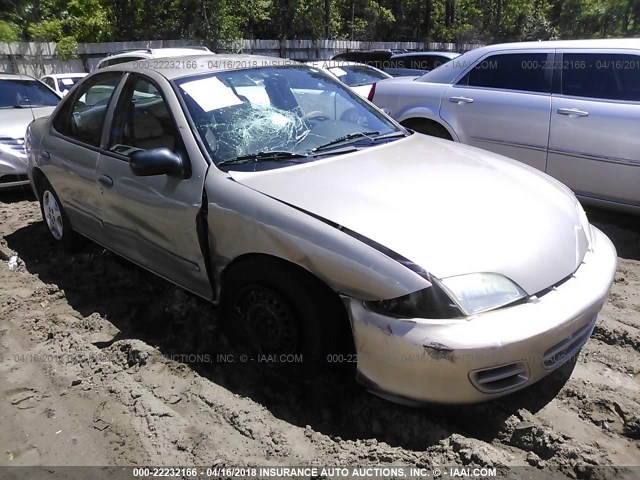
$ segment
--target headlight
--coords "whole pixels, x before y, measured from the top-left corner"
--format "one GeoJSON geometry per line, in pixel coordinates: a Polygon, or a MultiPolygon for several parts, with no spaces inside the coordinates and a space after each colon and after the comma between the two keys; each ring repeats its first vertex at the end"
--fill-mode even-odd
{"type": "Polygon", "coordinates": [[[455,302],[465,315],[470,315],[498,308],[509,304],[526,297],[526,292],[505,276],[495,273],[474,273],[446,278],[439,281],[442,287],[455,302]]]}
{"type": "Polygon", "coordinates": [[[432,284],[432,286],[416,292],[393,299],[380,301],[373,301],[365,302],[365,306],[369,309],[387,316],[392,316],[398,318],[419,318],[442,319],[449,319],[463,316],[462,312],[443,290],[440,289],[436,284],[432,284]]]}

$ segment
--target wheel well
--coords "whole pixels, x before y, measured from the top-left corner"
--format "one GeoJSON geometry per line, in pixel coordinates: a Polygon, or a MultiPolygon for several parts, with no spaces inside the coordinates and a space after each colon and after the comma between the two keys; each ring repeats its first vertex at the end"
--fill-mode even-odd
{"type": "Polygon", "coordinates": [[[282,258],[267,254],[250,253],[242,255],[236,258],[224,268],[220,276],[220,289],[219,302],[221,306],[224,301],[225,291],[225,277],[235,268],[240,265],[253,264],[265,264],[274,269],[285,269],[309,282],[310,287],[316,289],[327,297],[328,301],[331,302],[331,310],[336,313],[337,319],[336,326],[338,327],[341,338],[345,339],[344,345],[342,345],[343,350],[350,352],[355,351],[349,317],[346,308],[339,295],[325,282],[306,269],[289,261],[282,258]]]}
{"type": "Polygon", "coordinates": [[[399,123],[403,126],[409,128],[421,133],[451,140],[453,140],[452,136],[442,124],[436,121],[430,119],[419,117],[406,119],[399,123]]]}
{"type": "Polygon", "coordinates": [[[40,193],[40,186],[42,182],[46,178],[43,172],[38,168],[34,168],[32,173],[35,187],[38,193],[39,196],[40,193]]]}

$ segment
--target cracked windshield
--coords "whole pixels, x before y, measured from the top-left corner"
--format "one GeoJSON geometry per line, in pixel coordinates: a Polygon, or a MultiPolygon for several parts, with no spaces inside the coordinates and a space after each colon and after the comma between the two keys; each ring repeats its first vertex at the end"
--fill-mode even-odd
{"type": "Polygon", "coordinates": [[[180,79],[177,83],[200,136],[215,164],[220,167],[231,166],[247,169],[270,169],[314,160],[324,156],[346,152],[402,137],[405,133],[345,87],[318,70],[305,67],[274,67],[226,72],[180,79]]]}

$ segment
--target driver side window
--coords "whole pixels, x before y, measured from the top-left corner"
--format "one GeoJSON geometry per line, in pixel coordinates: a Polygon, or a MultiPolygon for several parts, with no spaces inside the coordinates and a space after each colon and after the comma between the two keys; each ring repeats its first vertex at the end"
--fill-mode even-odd
{"type": "Polygon", "coordinates": [[[129,79],[120,97],[111,134],[109,149],[120,154],[128,155],[137,150],[145,150],[165,147],[175,152],[178,145],[178,133],[169,110],[161,93],[153,83],[145,78],[134,74],[129,79]]]}

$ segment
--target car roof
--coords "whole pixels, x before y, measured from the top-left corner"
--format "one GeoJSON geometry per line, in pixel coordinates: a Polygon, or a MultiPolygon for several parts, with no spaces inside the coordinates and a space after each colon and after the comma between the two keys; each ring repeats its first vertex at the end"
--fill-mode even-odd
{"type": "Polygon", "coordinates": [[[24,74],[4,73],[0,73],[0,80],[30,80],[37,81],[34,77],[24,74]]]}
{"type": "Polygon", "coordinates": [[[369,65],[362,63],[337,59],[334,60],[332,59],[330,60],[321,60],[305,62],[308,65],[319,68],[332,68],[344,66],[355,66],[353,65],[372,68],[374,68],[369,65]]]}
{"type": "Polygon", "coordinates": [[[456,52],[444,51],[422,51],[418,52],[414,52],[398,53],[392,55],[392,58],[407,57],[420,56],[431,55],[445,57],[451,59],[458,57],[460,54],[456,52]]]}
{"type": "Polygon", "coordinates": [[[56,79],[65,78],[72,78],[76,77],[80,78],[85,76],[88,74],[86,73],[75,72],[71,72],[69,73],[53,74],[49,74],[42,77],[40,78],[44,78],[48,77],[56,79]]]}
{"type": "Polygon", "coordinates": [[[536,49],[616,49],[640,49],[640,38],[634,39],[629,38],[625,39],[599,39],[577,40],[561,40],[505,43],[485,46],[471,50],[461,56],[457,57],[420,77],[416,81],[438,83],[448,83],[454,80],[475,61],[488,53],[497,52],[536,49]]]}
{"type": "Polygon", "coordinates": [[[204,46],[188,46],[186,47],[149,48],[133,49],[114,52],[108,55],[105,59],[109,59],[124,56],[139,55],[150,58],[161,57],[171,57],[185,55],[192,55],[199,52],[214,53],[204,46]]]}
{"type": "Polygon", "coordinates": [[[210,53],[205,55],[199,55],[189,56],[188,66],[183,57],[167,57],[158,68],[151,68],[155,65],[144,66],[144,68],[136,61],[127,62],[100,69],[100,72],[113,71],[143,72],[147,70],[156,71],[169,80],[193,75],[271,66],[303,66],[304,64],[294,60],[275,57],[253,55],[225,54],[216,54],[210,53]],[[166,64],[176,68],[160,68],[166,64]],[[171,65],[171,60],[175,60],[175,65],[171,65]]]}
{"type": "Polygon", "coordinates": [[[541,41],[515,42],[489,45],[482,47],[476,50],[485,50],[483,51],[498,49],[503,50],[518,49],[541,48],[633,48],[640,48],[640,38],[631,38],[617,39],[612,38],[608,39],[593,39],[571,40],[557,40],[541,41]]]}

